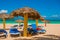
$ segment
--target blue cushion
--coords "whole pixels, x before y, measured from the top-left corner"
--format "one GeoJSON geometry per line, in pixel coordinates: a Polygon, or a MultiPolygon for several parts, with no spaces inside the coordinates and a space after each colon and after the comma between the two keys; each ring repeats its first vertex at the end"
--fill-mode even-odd
{"type": "Polygon", "coordinates": [[[29,31],[32,29],[28,28],[26,29],[29,31]]]}
{"type": "Polygon", "coordinates": [[[42,29],[41,31],[47,31],[43,29],[42,29]]]}
{"type": "Polygon", "coordinates": [[[36,33],[38,32],[36,31],[38,30],[34,29],[35,30],[28,28],[29,33],[33,33],[31,32],[36,33]]]}
{"type": "Polygon", "coordinates": [[[42,30],[37,31],[39,32],[46,32],[46,30],[42,29],[42,30]]]}
{"type": "Polygon", "coordinates": [[[32,24],[32,28],[35,29],[36,29],[36,24],[32,24]]]}
{"type": "Polygon", "coordinates": [[[33,30],[34,33],[37,33],[37,30],[33,30]]]}
{"type": "Polygon", "coordinates": [[[19,32],[16,28],[14,29],[10,29],[10,33],[15,33],[19,32]]]}
{"type": "Polygon", "coordinates": [[[0,32],[2,32],[6,33],[7,36],[7,31],[3,29],[0,29],[0,32]]]}

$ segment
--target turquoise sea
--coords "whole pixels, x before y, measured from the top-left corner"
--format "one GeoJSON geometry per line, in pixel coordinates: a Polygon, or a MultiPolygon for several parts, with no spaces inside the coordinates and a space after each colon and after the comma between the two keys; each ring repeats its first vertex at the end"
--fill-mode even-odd
{"type": "MultiPolygon", "coordinates": [[[[48,20],[51,22],[48,24],[60,24],[60,20],[48,20]]],[[[8,23],[11,24],[18,23],[14,20],[6,20],[7,25],[8,23]]],[[[32,24],[30,23],[36,23],[36,21],[34,20],[28,20],[28,23],[32,24]]],[[[42,24],[43,24],[43,22],[39,20],[38,22],[42,24]]],[[[0,24],[3,23],[2,19],[1,21],[0,19],[0,24]]]]}

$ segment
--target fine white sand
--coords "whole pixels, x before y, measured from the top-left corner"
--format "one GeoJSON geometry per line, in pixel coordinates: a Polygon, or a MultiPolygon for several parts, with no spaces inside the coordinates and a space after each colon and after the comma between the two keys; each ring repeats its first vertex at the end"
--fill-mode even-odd
{"type": "MultiPolygon", "coordinates": [[[[28,40],[26,39],[31,40],[60,40],[60,24],[47,24],[46,28],[45,26],[46,32],[45,34],[40,34],[30,37],[20,37],[22,36],[18,37],[12,37],[9,35],[9,30],[5,30],[8,32],[8,34],[7,38],[0,38],[0,40],[24,40],[22,39],[28,40]]],[[[6,24],[6,28],[10,28],[12,26],[16,24],[6,24]]],[[[3,24],[0,24],[0,28],[3,28],[2,25],[3,24]]],[[[38,25],[43,25],[44,27],[44,24],[40,24],[38,25]]]]}

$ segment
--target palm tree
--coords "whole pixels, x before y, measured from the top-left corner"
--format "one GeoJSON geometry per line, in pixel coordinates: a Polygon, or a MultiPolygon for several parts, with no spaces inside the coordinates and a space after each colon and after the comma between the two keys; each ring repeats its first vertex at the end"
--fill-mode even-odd
{"type": "Polygon", "coordinates": [[[1,19],[3,19],[3,27],[5,30],[5,22],[6,24],[5,20],[11,18],[13,16],[9,17],[11,16],[5,13],[1,13],[0,16],[1,19]]]}
{"type": "MultiPolygon", "coordinates": [[[[38,19],[40,19],[41,21],[42,18],[37,11],[33,9],[28,7],[23,7],[25,8],[21,8],[13,11],[10,15],[13,16],[20,16],[24,17],[24,34],[22,35],[27,36],[27,30],[28,24],[27,26],[28,21],[28,18],[36,19],[36,24],[38,24],[38,19]]],[[[44,19],[43,18],[43,20],[44,20],[44,19]]]]}

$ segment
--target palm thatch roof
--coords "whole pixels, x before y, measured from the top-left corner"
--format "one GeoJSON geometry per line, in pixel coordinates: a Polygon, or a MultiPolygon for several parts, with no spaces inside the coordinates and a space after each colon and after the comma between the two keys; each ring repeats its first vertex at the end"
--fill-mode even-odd
{"type": "Polygon", "coordinates": [[[22,20],[16,20],[16,22],[25,22],[22,20]]]}
{"type": "Polygon", "coordinates": [[[5,19],[12,18],[12,15],[10,18],[10,15],[5,13],[1,13],[0,16],[0,18],[5,19]]]}
{"type": "Polygon", "coordinates": [[[50,21],[46,20],[42,21],[45,22],[50,23],[50,21]]]}
{"type": "Polygon", "coordinates": [[[39,13],[35,10],[31,8],[27,7],[23,7],[25,8],[21,8],[13,11],[10,15],[13,16],[23,16],[24,18],[24,14],[27,13],[28,14],[28,18],[37,19],[42,19],[42,18],[39,13]]]}

